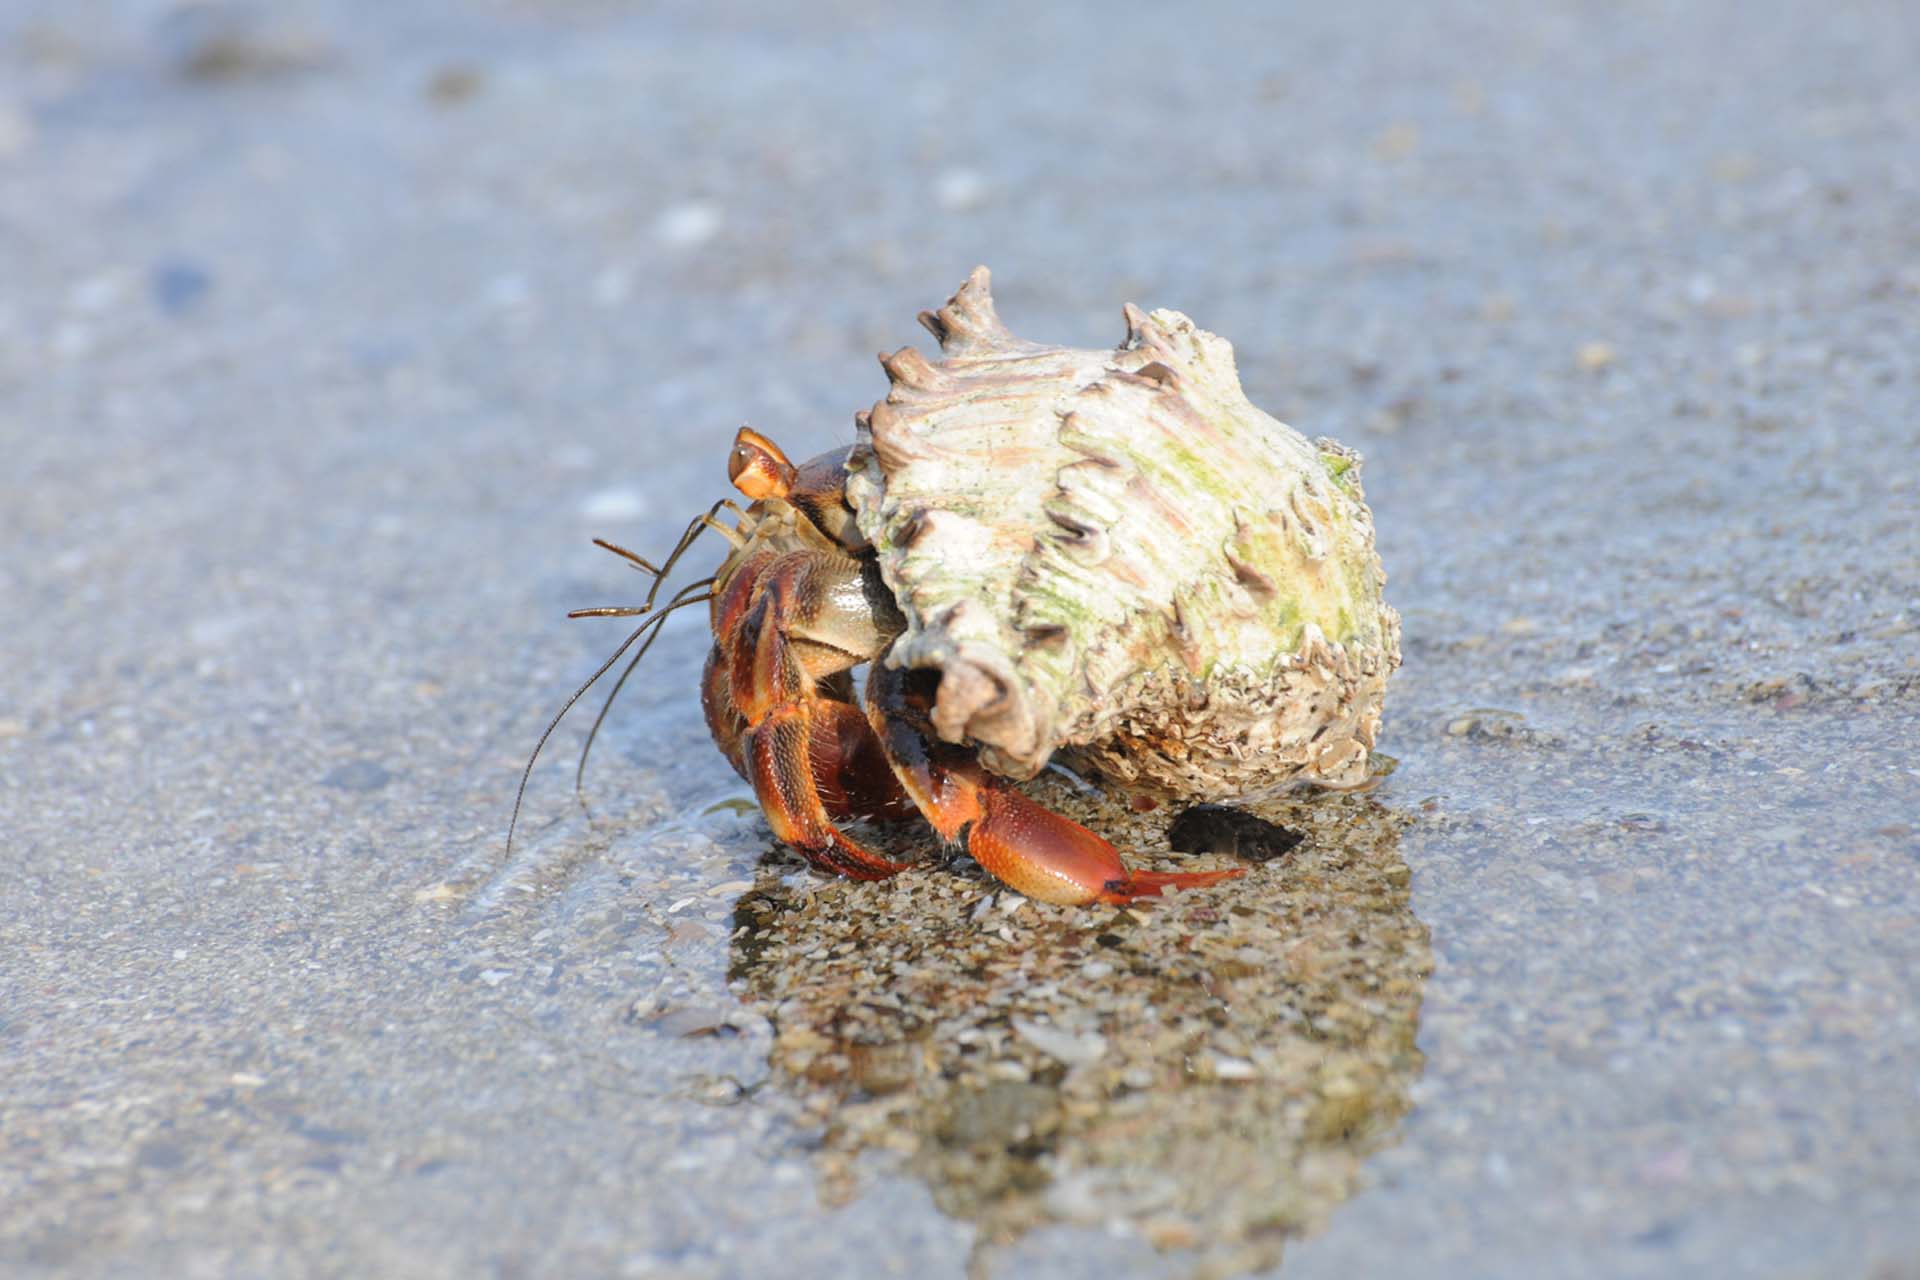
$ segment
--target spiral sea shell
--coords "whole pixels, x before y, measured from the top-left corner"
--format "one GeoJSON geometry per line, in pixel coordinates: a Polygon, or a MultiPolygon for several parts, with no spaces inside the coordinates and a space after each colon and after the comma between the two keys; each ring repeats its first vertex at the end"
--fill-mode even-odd
{"type": "Polygon", "coordinates": [[[1251,796],[1301,782],[1341,787],[1365,781],[1388,676],[1399,663],[1399,617],[1387,604],[1357,454],[1326,438],[1312,442],[1246,400],[1228,343],[1174,311],[1125,308],[1126,339],[1112,352],[1047,346],[1014,337],[996,316],[984,266],[937,312],[919,316],[942,348],[937,361],[908,346],[883,359],[892,389],[856,421],[860,440],[848,461],[847,494],[907,626],[885,661],[941,672],[933,720],[943,739],[976,746],[989,769],[1028,778],[1061,751],[1131,791],[1186,800],[1251,796]]]}

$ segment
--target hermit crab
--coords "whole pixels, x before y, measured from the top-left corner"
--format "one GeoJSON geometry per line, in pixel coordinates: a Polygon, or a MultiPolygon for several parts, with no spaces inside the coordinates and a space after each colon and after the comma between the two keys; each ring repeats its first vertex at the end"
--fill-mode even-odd
{"type": "Polygon", "coordinates": [[[774,833],[819,870],[866,880],[907,868],[846,831],[848,820],[922,817],[1009,887],[1046,902],[1119,903],[1240,875],[1244,868],[1174,873],[1129,870],[1109,841],[1036,803],[1015,786],[1060,756],[1146,801],[1245,798],[1300,784],[1350,788],[1366,781],[1387,677],[1399,663],[1398,617],[1382,598],[1383,577],[1354,453],[1329,440],[1309,441],[1246,400],[1228,343],[1175,312],[1125,308],[1126,338],[1111,352],[1048,346],[1016,338],[997,319],[984,266],[939,310],[918,317],[940,343],[937,361],[908,346],[881,358],[891,390],[856,419],[856,443],[797,465],[751,427],[737,433],[728,476],[748,505],[722,502],[694,521],[662,565],[601,541],[656,580],[642,606],[577,611],[575,616],[647,616],[567,707],[645,636],[613,696],[673,609],[707,601],[714,640],[701,685],[706,722],[720,751],[750,785],[774,833]],[[719,531],[731,548],[717,572],[655,606],[668,574],[704,528],[719,531]]]}

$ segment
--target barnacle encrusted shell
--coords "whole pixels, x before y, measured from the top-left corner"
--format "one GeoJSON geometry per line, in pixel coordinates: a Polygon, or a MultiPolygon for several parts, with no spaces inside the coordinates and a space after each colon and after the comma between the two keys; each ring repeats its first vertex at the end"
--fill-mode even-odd
{"type": "Polygon", "coordinates": [[[934,728],[947,741],[977,745],[986,766],[1014,778],[1034,775],[1057,750],[1069,750],[1123,787],[1189,799],[1254,795],[1297,780],[1345,787],[1365,780],[1388,674],[1399,664],[1399,618],[1387,604],[1356,454],[1329,440],[1311,441],[1252,405],[1241,390],[1230,345],[1175,311],[1124,308],[1127,336],[1115,351],[1046,346],[1016,338],[997,319],[984,266],[937,312],[919,316],[941,344],[937,362],[909,346],[883,359],[892,389],[857,421],[859,442],[849,459],[847,493],[908,626],[885,659],[891,664],[940,670],[934,728]]]}

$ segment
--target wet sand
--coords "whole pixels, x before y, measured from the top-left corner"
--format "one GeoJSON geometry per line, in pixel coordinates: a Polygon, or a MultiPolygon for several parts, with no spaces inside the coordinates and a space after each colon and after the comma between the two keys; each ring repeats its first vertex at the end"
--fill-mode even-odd
{"type": "MultiPolygon", "coordinates": [[[[1915,18],[1901,5],[1463,8],[1415,22],[1387,5],[1281,15],[1012,8],[974,17],[858,8],[667,13],[616,3],[486,3],[435,19],[340,3],[175,8],[126,0],[82,21],[68,5],[17,3],[0,16],[0,589],[0,1274],[985,1275],[1906,1276],[1920,1259],[1920,426],[1920,165],[1915,18]],[[652,553],[724,489],[726,442],[748,420],[800,456],[840,444],[886,383],[872,353],[925,339],[913,320],[980,261],[1016,331],[1085,345],[1119,340],[1121,302],[1174,307],[1234,341],[1248,394],[1299,429],[1357,446],[1405,639],[1374,791],[1264,808],[1307,840],[1237,883],[1126,912],[1026,904],[907,829],[888,836],[928,865],[880,886],[819,880],[777,847],[700,723],[701,622],[670,630],[608,720],[579,806],[572,766],[593,707],[563,725],[535,773],[516,850],[502,846],[517,773],[552,710],[618,641],[618,623],[564,622],[568,607],[628,602],[641,580],[586,541],[598,534],[652,553]]],[[[1044,793],[1162,866],[1165,820],[1047,778],[1044,793]]]]}

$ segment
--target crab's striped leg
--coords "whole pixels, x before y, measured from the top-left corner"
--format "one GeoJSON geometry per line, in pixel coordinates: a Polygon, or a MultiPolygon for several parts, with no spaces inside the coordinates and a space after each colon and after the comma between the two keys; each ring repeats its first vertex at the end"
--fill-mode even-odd
{"type": "Polygon", "coordinates": [[[776,838],[800,851],[816,868],[860,880],[884,879],[906,869],[911,863],[896,862],[840,831],[827,811],[815,780],[816,764],[811,748],[816,726],[810,708],[818,704],[788,703],[774,710],[746,734],[747,760],[756,796],[776,838]]]}
{"type": "Polygon", "coordinates": [[[867,684],[867,715],[906,793],[945,840],[966,842],[967,850],[990,874],[1028,897],[1059,904],[1124,903],[1172,889],[1200,887],[1244,874],[1244,868],[1178,873],[1129,871],[1113,844],[1084,827],[1035,803],[1005,780],[987,772],[969,753],[934,741],[929,722],[927,695],[911,688],[911,674],[875,662],[867,684]]]}
{"type": "MultiPolygon", "coordinates": [[[[898,817],[907,806],[856,708],[820,695],[819,680],[860,661],[860,654],[800,635],[821,611],[836,566],[811,553],[796,552],[744,566],[716,608],[718,642],[703,688],[713,734],[754,787],[756,797],[775,836],[800,851],[816,868],[858,879],[885,879],[911,865],[888,858],[839,830],[834,818],[869,812],[898,817]]],[[[823,620],[817,629],[831,635],[833,622],[823,620]]]]}

